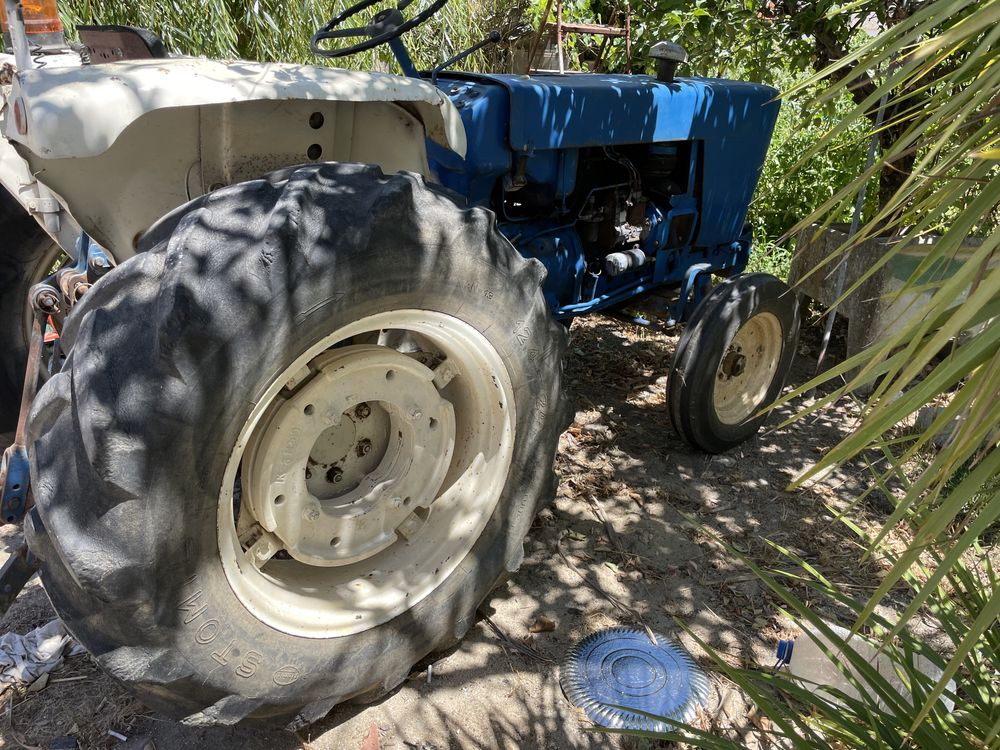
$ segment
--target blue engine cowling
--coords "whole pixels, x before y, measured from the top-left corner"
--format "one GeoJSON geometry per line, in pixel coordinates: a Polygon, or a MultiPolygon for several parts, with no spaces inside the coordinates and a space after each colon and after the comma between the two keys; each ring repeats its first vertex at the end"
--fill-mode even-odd
{"type": "Polygon", "coordinates": [[[667,83],[645,75],[568,74],[519,76],[448,73],[437,84],[453,100],[465,123],[469,145],[466,159],[430,144],[431,163],[441,183],[496,213],[500,229],[523,255],[538,258],[549,270],[544,292],[557,317],[566,318],[614,305],[659,286],[685,284],[693,268],[722,275],[741,272],[751,250],[746,217],[778,113],[777,91],[764,85],[715,79],[679,78],[667,83]]]}

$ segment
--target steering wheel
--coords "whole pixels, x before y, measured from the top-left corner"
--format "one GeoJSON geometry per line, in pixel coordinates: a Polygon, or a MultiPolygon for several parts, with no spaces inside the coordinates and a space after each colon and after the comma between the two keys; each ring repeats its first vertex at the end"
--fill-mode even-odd
{"type": "Polygon", "coordinates": [[[338,28],[342,23],[383,0],[362,0],[328,22],[313,35],[310,42],[310,48],[316,55],[327,58],[340,58],[369,50],[399,37],[404,33],[423,23],[435,14],[446,4],[449,0],[436,0],[430,6],[410,20],[406,20],[402,12],[415,0],[400,0],[396,7],[384,10],[376,14],[365,27],[338,28]],[[331,39],[345,39],[359,37],[367,37],[366,41],[335,49],[323,49],[319,47],[320,42],[331,39]]]}

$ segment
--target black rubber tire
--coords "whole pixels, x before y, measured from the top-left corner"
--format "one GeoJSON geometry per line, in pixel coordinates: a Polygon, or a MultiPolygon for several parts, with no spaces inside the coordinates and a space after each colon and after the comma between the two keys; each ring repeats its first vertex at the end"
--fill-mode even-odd
{"type": "Polygon", "coordinates": [[[13,431],[18,418],[27,354],[26,319],[26,301],[29,288],[39,275],[40,266],[52,257],[53,240],[8,192],[0,187],[0,350],[3,354],[0,364],[0,433],[13,431]]]}
{"type": "Polygon", "coordinates": [[[709,453],[722,453],[752,438],[766,421],[767,415],[757,413],[778,398],[785,383],[795,354],[799,331],[798,298],[784,282],[768,274],[757,273],[740,276],[721,282],[699,303],[681,337],[673,359],[668,385],[669,418],[679,436],[693,446],[709,453]],[[724,356],[740,328],[753,317],[762,313],[772,313],[781,325],[781,350],[776,371],[766,394],[756,405],[750,417],[737,424],[728,424],[721,421],[715,409],[713,396],[717,375],[724,356]]]}
{"type": "Polygon", "coordinates": [[[65,367],[42,388],[30,414],[30,451],[37,511],[29,517],[28,542],[43,561],[42,580],[65,625],[109,673],[128,685],[149,707],[192,724],[231,724],[244,719],[279,719],[297,727],[321,718],[336,704],[356,696],[372,697],[392,690],[425,655],[455,644],[474,622],[476,609],[498,580],[519,567],[531,519],[555,495],[554,454],[570,416],[560,380],[567,335],[551,317],[542,295],[543,265],[521,257],[496,229],[491,211],[464,208],[450,195],[410,173],[385,176],[377,167],[329,164],[300,167],[216,191],[170,214],[147,233],[140,253],[100,280],[70,315],[62,337],[70,352],[65,367]],[[216,519],[221,478],[240,429],[268,384],[310,346],[341,326],[375,312],[406,307],[430,309],[455,315],[479,329],[502,356],[514,386],[517,425],[512,466],[496,510],[468,556],[438,589],[390,622],[354,635],[325,639],[300,638],[272,629],[250,614],[231,591],[219,557],[216,519]],[[211,617],[219,635],[203,646],[199,628],[211,617]]]}

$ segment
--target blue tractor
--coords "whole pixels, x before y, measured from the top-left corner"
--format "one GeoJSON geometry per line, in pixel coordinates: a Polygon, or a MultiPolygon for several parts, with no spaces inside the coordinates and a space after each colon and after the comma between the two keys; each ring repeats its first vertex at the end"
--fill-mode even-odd
{"type": "Polygon", "coordinates": [[[64,49],[26,5],[6,0],[12,55],[0,56],[4,138],[0,147],[0,303],[3,307],[2,419],[17,432],[3,464],[3,515],[24,522],[28,546],[3,569],[4,605],[36,566],[59,616],[101,665],[152,707],[192,723],[230,724],[249,718],[309,723],[346,699],[373,700],[399,684],[418,660],[461,639],[490,589],[517,569],[531,520],[555,493],[554,453],[571,416],[561,376],[572,318],[658,295],[666,319],[687,324],[669,372],[669,416],[681,437],[706,452],[723,452],[755,434],[788,373],[798,331],[795,297],[781,281],[763,274],[742,275],[752,248],[746,217],[778,111],[774,90],[758,84],[674,76],[684,51],[671,43],[654,46],[658,75],[498,75],[416,70],[400,38],[445,5],[438,0],[407,19],[411,0],[349,26],[377,2],[365,0],[327,23],[312,39],[315,52],[330,59],[389,44],[405,75],[169,56],[153,34],[124,27],[81,27],[82,52],[64,49]]]}

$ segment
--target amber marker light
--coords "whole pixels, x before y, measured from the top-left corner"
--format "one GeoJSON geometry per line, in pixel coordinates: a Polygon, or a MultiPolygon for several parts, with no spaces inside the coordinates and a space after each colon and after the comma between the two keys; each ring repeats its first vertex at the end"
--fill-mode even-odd
{"type": "MultiPolygon", "coordinates": [[[[64,29],[59,14],[56,0],[22,0],[21,4],[26,34],[30,40],[45,45],[53,40],[53,35],[57,35],[55,39],[61,39],[64,29]]],[[[9,25],[4,4],[0,1],[0,25],[5,33],[9,31],[9,25]]]]}

